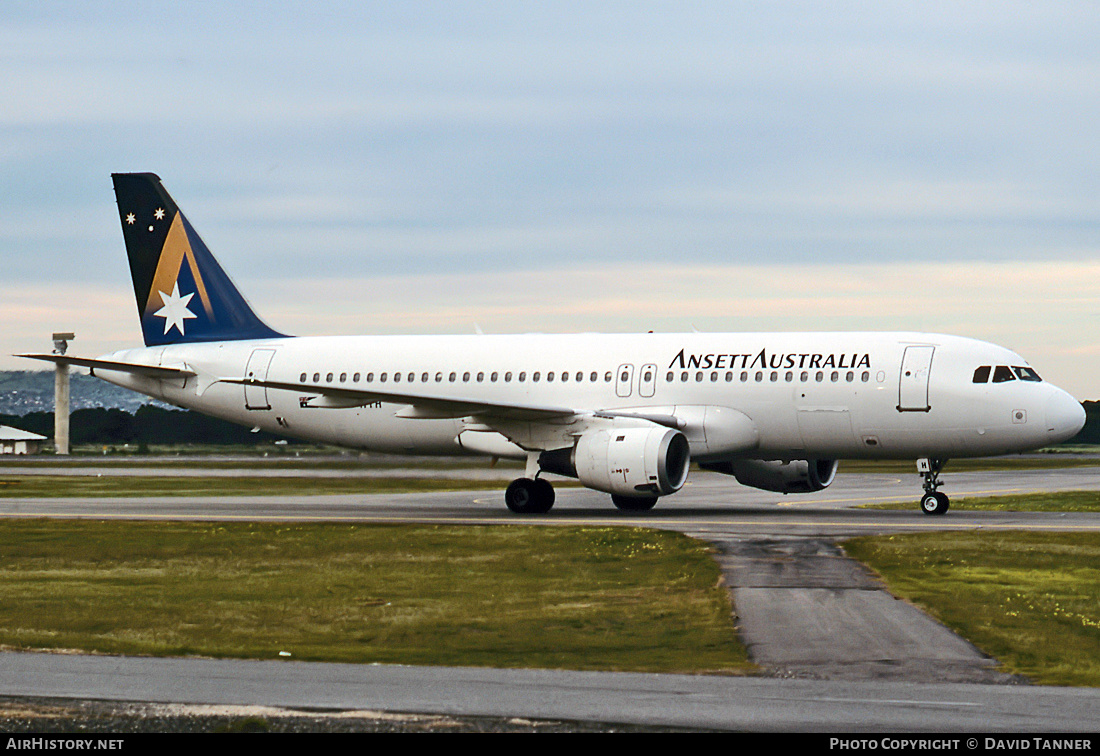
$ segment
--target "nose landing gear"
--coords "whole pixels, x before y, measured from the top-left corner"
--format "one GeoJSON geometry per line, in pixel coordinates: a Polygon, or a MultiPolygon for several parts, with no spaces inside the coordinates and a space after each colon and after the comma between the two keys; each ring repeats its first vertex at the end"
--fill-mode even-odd
{"type": "Polygon", "coordinates": [[[924,479],[923,488],[925,492],[920,501],[920,506],[923,513],[927,515],[943,515],[949,510],[949,499],[947,495],[937,490],[942,484],[939,478],[939,474],[947,460],[942,459],[922,458],[917,460],[918,471],[924,479]]]}

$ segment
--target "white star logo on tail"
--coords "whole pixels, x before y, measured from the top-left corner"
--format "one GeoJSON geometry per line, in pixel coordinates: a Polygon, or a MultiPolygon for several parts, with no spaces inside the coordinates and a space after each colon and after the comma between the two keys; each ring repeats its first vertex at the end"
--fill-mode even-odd
{"type": "Polygon", "coordinates": [[[185,320],[198,317],[186,308],[190,300],[194,296],[193,292],[184,296],[179,295],[178,282],[174,284],[172,293],[159,292],[164,306],[153,314],[156,316],[165,318],[164,331],[165,336],[172,327],[176,327],[181,335],[185,335],[184,326],[185,320]]]}

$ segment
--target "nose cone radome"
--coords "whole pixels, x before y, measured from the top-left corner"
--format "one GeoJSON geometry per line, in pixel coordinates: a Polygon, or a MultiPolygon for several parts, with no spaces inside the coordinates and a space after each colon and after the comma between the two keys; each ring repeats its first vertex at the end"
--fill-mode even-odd
{"type": "Polygon", "coordinates": [[[1085,423],[1086,417],[1083,406],[1069,394],[1058,389],[1047,401],[1046,406],[1047,429],[1051,443],[1059,443],[1073,437],[1081,430],[1085,423]]]}

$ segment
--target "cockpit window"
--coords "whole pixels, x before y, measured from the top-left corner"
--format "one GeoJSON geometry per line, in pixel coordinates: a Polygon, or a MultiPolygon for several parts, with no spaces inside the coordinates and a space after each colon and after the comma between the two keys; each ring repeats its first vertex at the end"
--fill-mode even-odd
{"type": "Polygon", "coordinates": [[[1023,366],[1013,366],[1012,370],[1020,380],[1026,381],[1039,382],[1042,380],[1035,370],[1029,367],[1023,366]]]}
{"type": "Polygon", "coordinates": [[[976,369],[973,376],[973,383],[986,383],[988,382],[991,370],[991,366],[981,366],[976,369]]]}
{"type": "Polygon", "coordinates": [[[995,383],[1005,382],[1015,380],[1016,377],[1008,366],[997,366],[994,370],[993,381],[995,383]]]}

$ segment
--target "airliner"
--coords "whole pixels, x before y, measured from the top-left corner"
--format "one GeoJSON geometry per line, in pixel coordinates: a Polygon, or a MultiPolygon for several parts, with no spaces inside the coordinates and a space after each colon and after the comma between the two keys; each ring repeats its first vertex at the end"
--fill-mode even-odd
{"type": "Polygon", "coordinates": [[[950,506],[939,475],[947,459],[1016,453],[1066,441],[1084,427],[1084,408],[1070,394],[1048,383],[1017,353],[990,343],[958,336],[913,332],[454,335],[293,337],[274,331],[253,312],[154,173],[112,174],[145,346],[90,359],[49,353],[20,356],[89,368],[99,378],[178,406],[278,434],[360,450],[427,455],[478,455],[523,461],[525,473],[509,485],[503,499],[510,510],[522,514],[546,513],[554,503],[554,488],[544,475],[565,476],[609,495],[619,510],[643,511],[684,487],[692,462],[754,488],[785,494],[821,491],[833,482],[840,459],[913,460],[924,483],[919,507],[927,515],[943,515],[950,506]]]}

